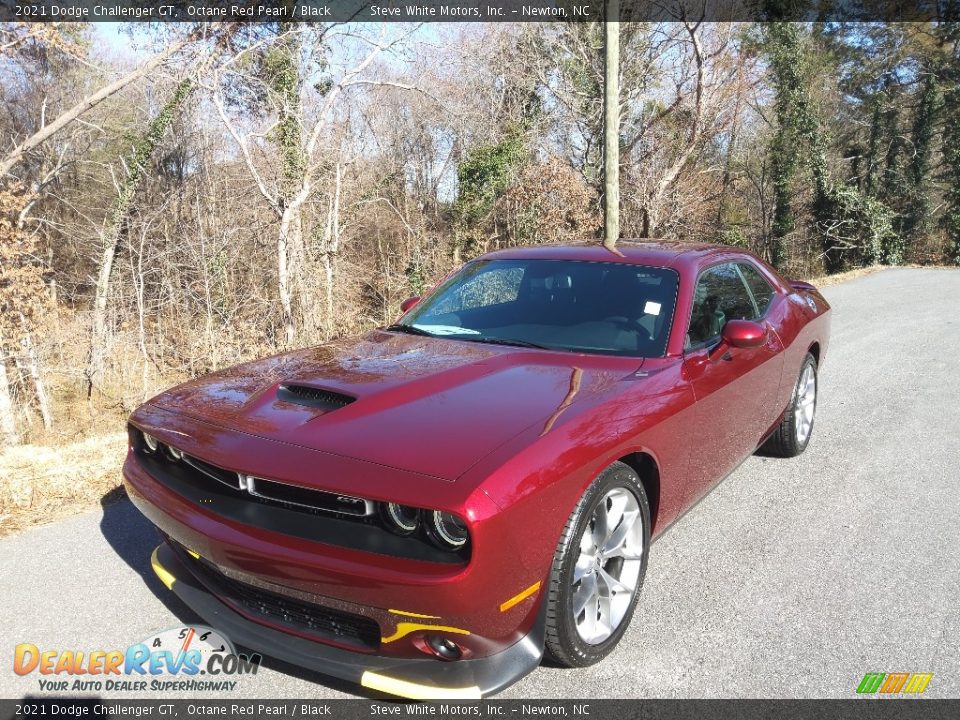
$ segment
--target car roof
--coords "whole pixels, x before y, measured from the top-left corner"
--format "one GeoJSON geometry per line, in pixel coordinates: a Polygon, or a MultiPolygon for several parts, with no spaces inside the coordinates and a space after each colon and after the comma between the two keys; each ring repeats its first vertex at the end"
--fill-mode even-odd
{"type": "Polygon", "coordinates": [[[511,259],[575,260],[593,262],[614,262],[674,268],[697,265],[702,258],[710,255],[742,252],[737,248],[705,243],[665,240],[619,240],[616,247],[620,256],[602,246],[597,239],[575,243],[551,244],[510,248],[485,254],[478,259],[492,259],[496,260],[511,259]]]}

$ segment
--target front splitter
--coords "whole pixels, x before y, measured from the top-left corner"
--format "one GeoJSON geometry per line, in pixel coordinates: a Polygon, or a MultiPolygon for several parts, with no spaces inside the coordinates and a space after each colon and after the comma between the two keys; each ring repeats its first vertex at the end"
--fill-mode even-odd
{"type": "Polygon", "coordinates": [[[236,643],[260,653],[377,691],[405,698],[421,700],[476,700],[496,694],[525,676],[539,666],[544,652],[546,603],[542,602],[532,630],[515,644],[492,656],[449,662],[430,659],[396,658],[352,652],[282,632],[249,620],[234,611],[209,592],[190,572],[167,544],[163,543],[154,550],[151,560],[152,566],[159,579],[194,611],[236,643]]]}

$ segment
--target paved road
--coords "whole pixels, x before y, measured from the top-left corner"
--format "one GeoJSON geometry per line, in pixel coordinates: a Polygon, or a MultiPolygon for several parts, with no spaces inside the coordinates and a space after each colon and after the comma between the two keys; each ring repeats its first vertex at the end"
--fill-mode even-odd
{"type": "MultiPolygon", "coordinates": [[[[544,666],[506,692],[503,697],[850,697],[864,672],[935,672],[927,696],[960,698],[960,323],[960,271],[896,269],[825,289],[835,310],[832,348],[822,373],[819,412],[814,438],[806,454],[790,461],[752,457],[655,545],[637,614],[618,651],[598,666],[576,672],[544,666]]],[[[123,648],[157,630],[193,620],[194,616],[162,587],[147,567],[153,531],[127,501],[2,540],[0,553],[0,698],[37,692],[36,676],[18,678],[10,671],[13,645],[28,641],[50,649],[123,648]]],[[[238,693],[251,697],[344,697],[359,689],[271,661],[256,677],[243,680],[238,693]]]]}

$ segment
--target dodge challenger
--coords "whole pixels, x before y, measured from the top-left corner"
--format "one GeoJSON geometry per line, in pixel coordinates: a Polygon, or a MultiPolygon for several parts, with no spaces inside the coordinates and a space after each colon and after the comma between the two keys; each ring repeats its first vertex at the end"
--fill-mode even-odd
{"type": "Polygon", "coordinates": [[[754,451],[785,458],[801,454],[811,440],[817,401],[818,375],[829,345],[830,306],[812,284],[787,281],[753,254],[719,246],[664,242],[621,243],[618,253],[590,244],[500,250],[469,262],[424,297],[405,300],[399,320],[359,338],[303,349],[222,370],[163,392],[132,413],[124,475],[128,495],[162,535],[151,562],[161,581],[204,619],[240,645],[378,691],[411,698],[478,698],[500,691],[537,667],[545,652],[563,667],[585,666],[600,661],[623,639],[638,601],[652,542],[754,451]]]}

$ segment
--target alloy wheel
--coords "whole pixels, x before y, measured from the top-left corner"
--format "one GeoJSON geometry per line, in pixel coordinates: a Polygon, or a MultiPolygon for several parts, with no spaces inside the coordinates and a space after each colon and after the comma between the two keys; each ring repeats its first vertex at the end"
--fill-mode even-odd
{"type": "Polygon", "coordinates": [[[613,634],[631,608],[640,576],[643,554],[643,523],[637,499],[628,489],[612,488],[596,506],[580,540],[580,552],[573,573],[572,614],[580,639],[592,645],[601,643],[613,634]]]}
{"type": "Polygon", "coordinates": [[[808,440],[813,424],[816,406],[816,374],[813,366],[808,364],[804,369],[797,387],[797,394],[794,411],[794,415],[797,443],[802,446],[808,440]]]}

